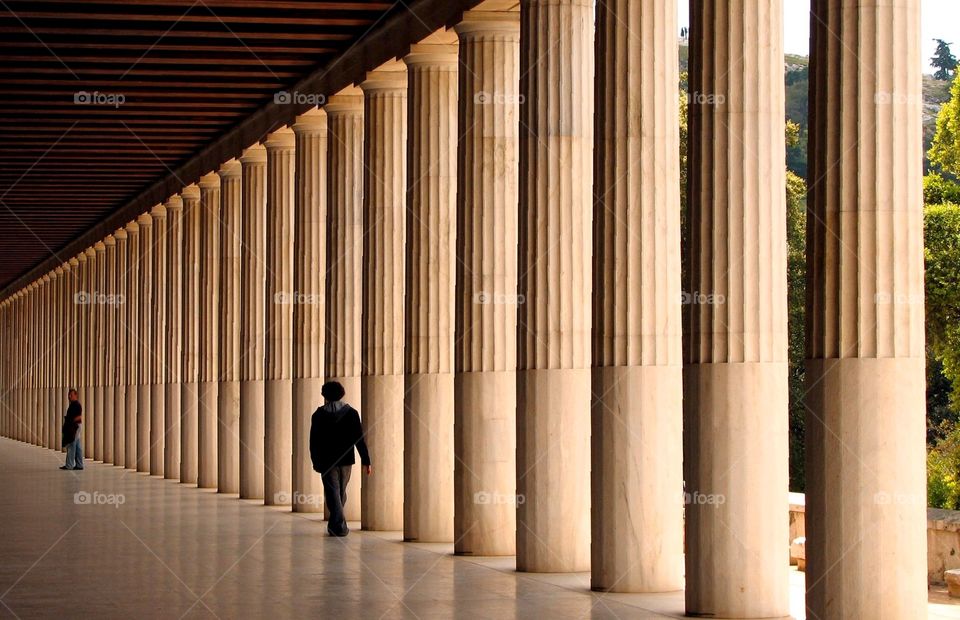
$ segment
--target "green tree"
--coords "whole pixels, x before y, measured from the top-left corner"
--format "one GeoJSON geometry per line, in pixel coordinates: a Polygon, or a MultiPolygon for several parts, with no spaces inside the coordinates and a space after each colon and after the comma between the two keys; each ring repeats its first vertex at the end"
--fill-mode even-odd
{"type": "Polygon", "coordinates": [[[937,43],[937,47],[931,60],[931,65],[937,69],[933,76],[940,80],[948,80],[953,79],[958,63],[957,59],[952,52],[950,48],[950,44],[941,39],[934,39],[937,43]]]}
{"type": "Polygon", "coordinates": [[[949,407],[956,413],[960,413],[960,336],[960,206],[947,205],[930,205],[925,208],[924,226],[925,248],[925,303],[927,340],[933,354],[943,365],[943,375],[953,384],[949,407]]]}
{"type": "Polygon", "coordinates": [[[933,142],[928,154],[931,163],[936,166],[943,172],[955,177],[960,177],[960,73],[951,86],[951,99],[943,105],[938,115],[936,125],[936,131],[933,142]]]}

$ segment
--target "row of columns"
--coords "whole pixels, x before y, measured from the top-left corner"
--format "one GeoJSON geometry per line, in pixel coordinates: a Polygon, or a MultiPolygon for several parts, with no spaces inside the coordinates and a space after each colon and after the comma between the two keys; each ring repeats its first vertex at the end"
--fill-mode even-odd
{"type": "MultiPolygon", "coordinates": [[[[725,617],[787,616],[787,377],[782,12],[779,0],[692,4],[686,280],[681,282],[675,7],[655,0],[523,0],[519,11],[471,10],[452,30],[437,32],[304,115],[1,303],[5,435],[56,449],[63,389],[77,384],[85,408],[84,441],[93,459],[306,512],[320,510],[320,486],[308,455],[309,420],[325,378],[341,381],[363,418],[376,471],[351,498],[346,514],[370,530],[402,530],[405,540],[453,542],[456,554],[516,555],[519,571],[592,571],[592,587],[612,591],[670,591],[686,586],[687,613],[725,617]]],[[[808,248],[808,607],[815,617],[919,616],[924,606],[923,339],[920,172],[918,2],[813,1],[811,184],[808,248]],[[917,501],[877,502],[879,493],[917,501]]]]}

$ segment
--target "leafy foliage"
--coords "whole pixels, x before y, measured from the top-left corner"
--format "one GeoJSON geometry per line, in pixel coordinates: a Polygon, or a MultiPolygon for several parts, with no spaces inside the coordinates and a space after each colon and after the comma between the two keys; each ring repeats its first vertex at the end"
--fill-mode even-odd
{"type": "Polygon", "coordinates": [[[936,123],[936,131],[933,142],[928,154],[931,163],[936,166],[943,172],[956,178],[960,176],[960,73],[951,86],[951,99],[941,107],[936,123]]]}

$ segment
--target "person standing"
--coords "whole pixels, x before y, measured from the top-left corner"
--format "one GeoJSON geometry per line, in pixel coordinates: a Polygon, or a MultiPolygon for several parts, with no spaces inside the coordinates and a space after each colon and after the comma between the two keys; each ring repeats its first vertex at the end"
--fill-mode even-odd
{"type": "Polygon", "coordinates": [[[347,499],[346,491],[355,459],[354,449],[360,452],[361,464],[367,475],[372,473],[371,461],[364,439],[364,433],[359,413],[344,401],[345,389],[339,382],[326,382],[320,390],[326,404],[316,410],[311,419],[310,452],[314,470],[320,473],[324,489],[324,497],[329,511],[328,532],[332,536],[346,536],[349,532],[343,509],[347,499]]]}
{"type": "Polygon", "coordinates": [[[65,465],[59,468],[63,470],[84,470],[82,440],[82,407],[78,399],[78,391],[71,388],[68,392],[68,407],[64,417],[62,428],[62,446],[67,448],[65,465]]]}

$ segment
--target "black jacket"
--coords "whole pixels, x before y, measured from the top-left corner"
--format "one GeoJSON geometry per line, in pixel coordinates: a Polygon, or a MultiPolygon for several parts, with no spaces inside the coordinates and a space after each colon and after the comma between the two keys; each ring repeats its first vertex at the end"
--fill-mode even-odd
{"type": "Polygon", "coordinates": [[[354,448],[359,451],[362,465],[370,465],[371,461],[364,439],[364,433],[358,412],[346,403],[336,410],[331,402],[316,410],[312,417],[310,437],[310,452],[314,470],[323,474],[336,466],[354,465],[355,461],[354,448]]]}
{"type": "Polygon", "coordinates": [[[79,401],[71,401],[65,414],[62,427],[62,446],[67,446],[75,440],[79,426],[82,421],[82,408],[79,401]]]}

